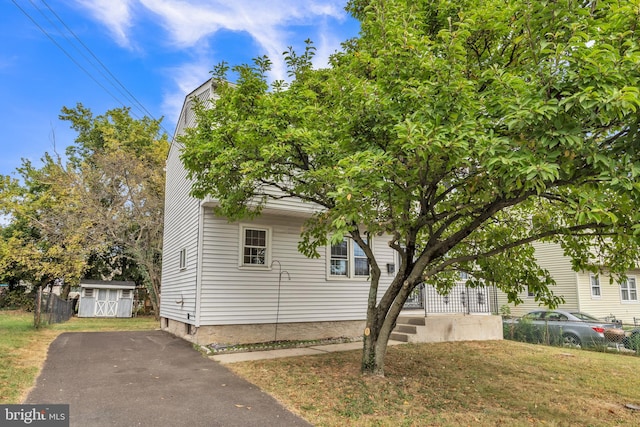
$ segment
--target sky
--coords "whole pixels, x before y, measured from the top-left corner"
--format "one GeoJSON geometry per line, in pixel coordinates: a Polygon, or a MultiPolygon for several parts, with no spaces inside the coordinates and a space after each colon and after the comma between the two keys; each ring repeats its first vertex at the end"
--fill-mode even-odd
{"type": "Polygon", "coordinates": [[[66,147],[73,144],[76,134],[58,117],[63,106],[74,108],[79,102],[90,109],[95,116],[126,105],[135,119],[147,116],[162,120],[163,129],[172,137],[185,96],[209,78],[214,65],[224,61],[233,66],[252,62],[252,58],[268,55],[274,64],[270,79],[287,79],[282,53],[290,46],[302,53],[305,39],[312,39],[317,50],[314,62],[316,67],[326,66],[329,55],[339,49],[342,42],[358,35],[359,24],[344,11],[345,0],[0,0],[0,153],[0,174],[17,178],[16,170],[25,158],[37,165],[45,152],[63,154],[66,147]]]}

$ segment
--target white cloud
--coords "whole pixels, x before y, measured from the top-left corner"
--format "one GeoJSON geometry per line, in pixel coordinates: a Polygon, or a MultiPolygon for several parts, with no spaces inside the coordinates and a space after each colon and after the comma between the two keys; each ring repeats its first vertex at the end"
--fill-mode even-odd
{"type": "Polygon", "coordinates": [[[171,37],[178,45],[192,45],[202,38],[210,35],[222,28],[234,31],[245,31],[253,36],[261,45],[266,46],[275,39],[272,37],[280,32],[276,28],[288,25],[302,25],[311,23],[320,16],[344,17],[345,13],[342,9],[344,1],[334,0],[321,1],[303,0],[244,0],[226,1],[214,0],[204,1],[184,0],[180,1],[170,0],[139,0],[145,7],[159,16],[171,37]]]}
{"type": "Polygon", "coordinates": [[[207,1],[144,0],[139,0],[143,5],[159,17],[171,40],[180,47],[192,46],[202,39],[207,37],[222,29],[245,32],[249,34],[273,61],[272,78],[281,79],[285,77],[285,67],[280,54],[292,43],[287,38],[286,26],[291,25],[308,25],[328,17],[343,19],[346,15],[343,9],[345,2],[337,0],[314,1],[310,0],[241,0],[229,1],[211,0],[207,1]]]}
{"type": "Polygon", "coordinates": [[[336,33],[333,29],[324,24],[319,26],[317,40],[314,40],[314,45],[316,50],[313,62],[316,68],[326,67],[329,61],[329,57],[341,48],[341,43],[346,40],[341,35],[336,33]]]}
{"type": "MultiPolygon", "coordinates": [[[[286,28],[291,25],[316,25],[329,17],[340,20],[346,17],[344,9],[347,0],[156,0],[77,0],[78,3],[89,10],[93,17],[108,27],[120,45],[131,47],[132,43],[127,34],[134,24],[134,5],[136,13],[144,9],[156,15],[166,32],[166,39],[177,48],[181,49],[192,47],[222,29],[248,33],[273,61],[272,78],[285,78],[285,69],[281,54],[293,42],[297,43],[302,40],[288,40],[289,33],[286,28]]],[[[321,37],[321,45],[317,50],[325,61],[329,53],[339,47],[339,42],[331,38],[321,37]]]]}
{"type": "Polygon", "coordinates": [[[138,14],[144,13],[153,14],[153,18],[167,33],[157,35],[157,40],[178,50],[188,50],[193,60],[164,71],[173,81],[172,87],[163,94],[164,99],[162,109],[167,125],[173,125],[172,121],[177,119],[186,94],[190,92],[206,80],[213,65],[223,59],[214,61],[208,38],[223,30],[246,33],[255,41],[261,51],[273,61],[270,79],[286,79],[286,68],[282,54],[290,45],[299,46],[308,36],[313,40],[317,49],[313,64],[317,67],[325,66],[330,54],[340,47],[341,38],[325,24],[330,20],[342,21],[348,17],[344,9],[347,0],[75,0],[91,12],[92,16],[109,28],[121,45],[129,47],[137,43],[129,39],[136,22],[144,22],[138,14]],[[312,27],[313,35],[300,35],[293,27],[312,27]]]}
{"type": "Polygon", "coordinates": [[[95,19],[101,22],[110,30],[118,44],[129,48],[130,44],[127,33],[132,25],[132,19],[131,8],[134,0],[76,0],[78,4],[87,9],[95,19]]]}
{"type": "Polygon", "coordinates": [[[183,64],[179,66],[170,68],[165,70],[167,75],[171,76],[173,82],[172,89],[168,90],[163,93],[163,102],[161,108],[162,113],[165,118],[164,124],[171,132],[180,114],[186,95],[191,92],[203,83],[209,76],[211,65],[208,57],[203,58],[190,63],[183,64]]]}

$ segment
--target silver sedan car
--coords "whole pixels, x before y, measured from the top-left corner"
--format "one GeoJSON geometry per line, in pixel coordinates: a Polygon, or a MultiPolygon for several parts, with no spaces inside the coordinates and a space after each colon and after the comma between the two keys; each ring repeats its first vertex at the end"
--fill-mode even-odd
{"type": "Polygon", "coordinates": [[[620,324],[606,322],[588,314],[575,311],[553,310],[535,310],[523,316],[524,322],[515,319],[516,323],[530,323],[532,328],[536,329],[552,343],[560,343],[571,346],[601,346],[615,343],[618,337],[623,338],[624,334],[620,324]]]}

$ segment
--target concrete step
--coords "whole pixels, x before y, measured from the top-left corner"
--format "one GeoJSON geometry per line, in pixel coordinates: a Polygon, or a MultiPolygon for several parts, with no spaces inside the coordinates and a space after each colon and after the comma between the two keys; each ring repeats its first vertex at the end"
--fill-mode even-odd
{"type": "Polygon", "coordinates": [[[414,325],[412,325],[398,324],[394,330],[394,332],[404,333],[409,334],[416,334],[417,332],[417,327],[414,325]]]}
{"type": "Polygon", "coordinates": [[[402,333],[392,332],[390,336],[390,339],[395,341],[404,342],[409,342],[409,338],[407,334],[402,333]]]}
{"type": "Polygon", "coordinates": [[[424,317],[399,316],[397,320],[396,324],[400,324],[415,325],[422,326],[426,325],[426,318],[424,317]]]}

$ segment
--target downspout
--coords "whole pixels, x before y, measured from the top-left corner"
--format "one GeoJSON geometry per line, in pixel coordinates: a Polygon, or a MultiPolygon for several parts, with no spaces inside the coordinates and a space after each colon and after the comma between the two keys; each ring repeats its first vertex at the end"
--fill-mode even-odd
{"type": "Polygon", "coordinates": [[[197,243],[196,266],[196,281],[195,304],[195,326],[200,328],[201,322],[201,304],[202,282],[203,250],[204,218],[204,212],[205,208],[200,201],[198,212],[198,232],[197,243]]]}

